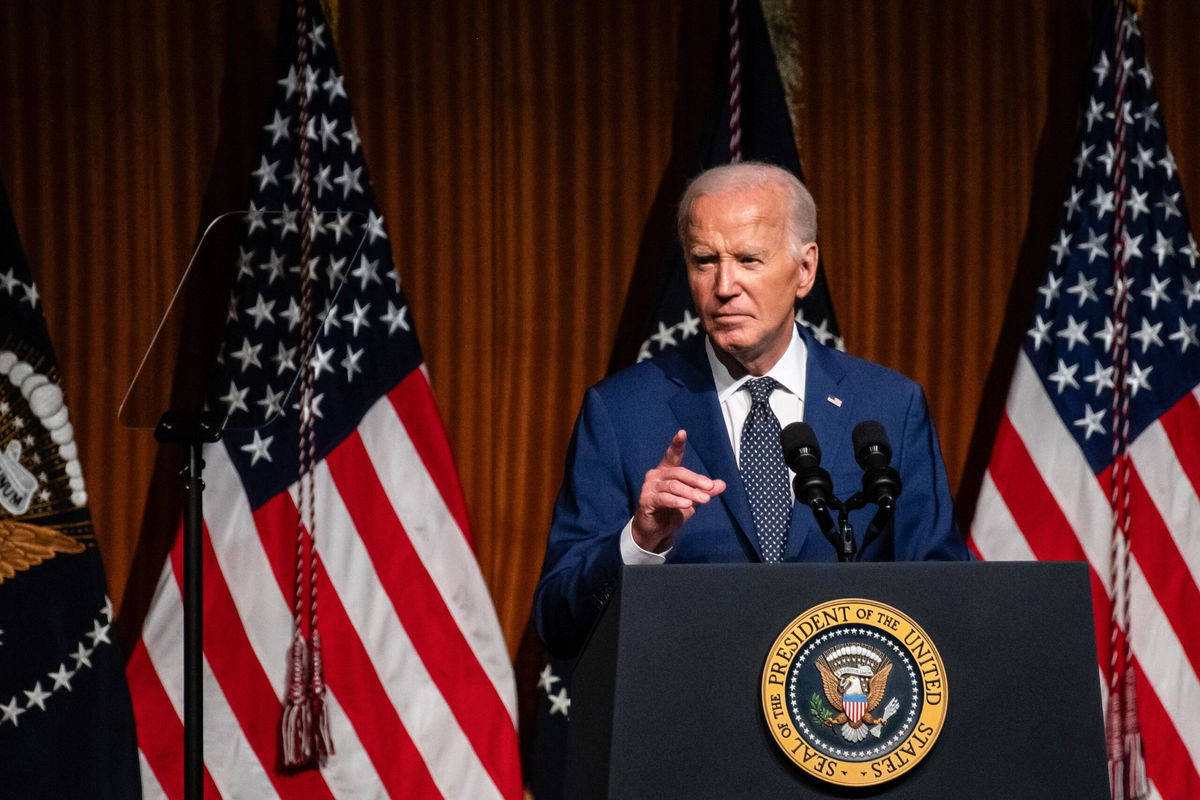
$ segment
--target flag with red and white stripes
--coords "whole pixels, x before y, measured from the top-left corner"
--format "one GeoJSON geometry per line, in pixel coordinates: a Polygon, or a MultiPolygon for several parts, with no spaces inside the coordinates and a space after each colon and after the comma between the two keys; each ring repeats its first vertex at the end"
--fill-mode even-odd
{"type": "MultiPolygon", "coordinates": [[[[381,797],[518,798],[521,793],[511,663],[488,592],[474,555],[465,505],[367,171],[330,34],[314,1],[297,36],[297,6],[285,2],[280,26],[278,83],[264,133],[249,212],[238,217],[242,240],[218,382],[209,404],[229,414],[224,440],[204,450],[204,719],[206,796],[270,798],[381,797]],[[320,769],[281,770],[281,704],[289,689],[289,649],[298,617],[304,634],[321,633],[325,709],[334,750],[320,769]],[[302,558],[298,560],[300,418],[313,421],[312,513],[299,536],[302,558]],[[295,615],[297,583],[307,592],[315,576],[315,614],[295,615]],[[304,241],[313,280],[307,302],[300,288],[304,241]],[[296,376],[307,368],[313,378],[301,411],[296,376]],[[306,307],[313,316],[311,348],[301,338],[306,307]],[[311,571],[307,553],[310,531],[316,548],[311,571]]],[[[183,766],[182,546],[178,540],[164,569],[127,673],[134,700],[145,796],[181,798],[183,766]]]]}
{"type": "Polygon", "coordinates": [[[1149,797],[1200,797],[1200,632],[1192,617],[1200,604],[1200,386],[1200,271],[1178,173],[1167,143],[1136,15],[1108,0],[1097,4],[1090,87],[1064,218],[1016,368],[971,529],[971,543],[979,555],[990,560],[1085,560],[1089,563],[1115,796],[1137,796],[1142,756],[1149,797]]]}

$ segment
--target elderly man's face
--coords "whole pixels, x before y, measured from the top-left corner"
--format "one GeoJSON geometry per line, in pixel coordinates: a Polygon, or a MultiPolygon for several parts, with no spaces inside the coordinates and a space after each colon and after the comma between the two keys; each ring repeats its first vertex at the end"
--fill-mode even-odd
{"type": "Polygon", "coordinates": [[[751,374],[761,375],[771,368],[787,349],[793,324],[793,300],[805,296],[812,287],[817,265],[817,244],[806,244],[800,259],[789,248],[783,189],[768,185],[731,193],[703,195],[693,202],[684,244],[690,290],[704,326],[721,360],[738,375],[737,365],[751,374]]]}

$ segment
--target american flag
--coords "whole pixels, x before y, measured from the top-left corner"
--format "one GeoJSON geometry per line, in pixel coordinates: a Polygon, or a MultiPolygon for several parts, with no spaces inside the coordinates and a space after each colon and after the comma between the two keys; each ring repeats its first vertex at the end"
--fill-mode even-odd
{"type": "MultiPolygon", "coordinates": [[[[986,559],[1086,560],[1090,565],[1099,658],[1106,703],[1113,707],[1112,672],[1122,673],[1128,633],[1130,675],[1136,692],[1136,715],[1122,723],[1107,714],[1112,762],[1114,732],[1140,732],[1150,796],[1200,798],[1200,630],[1191,617],[1200,605],[1200,357],[1200,269],[1176,166],[1167,142],[1136,15],[1104,1],[1097,6],[1090,84],[1061,229],[1047,259],[1048,267],[1018,361],[971,529],[971,544],[986,559]]],[[[1136,794],[1120,771],[1114,771],[1115,794],[1136,794]]]]}
{"type": "MultiPolygon", "coordinates": [[[[315,1],[308,3],[304,40],[307,64],[298,67],[297,6],[285,2],[280,25],[278,82],[252,184],[250,211],[237,219],[244,230],[213,407],[230,413],[223,442],[205,447],[204,681],[206,792],[226,797],[520,797],[521,785],[515,724],[516,700],[508,652],[472,547],[466,510],[405,298],[392,263],[388,233],[378,211],[330,32],[315,1]],[[293,383],[307,361],[315,380],[305,410],[315,423],[314,512],[326,710],[335,751],[320,770],[281,770],[280,705],[287,692],[295,584],[309,573],[297,564],[299,406],[293,383]],[[301,137],[308,139],[315,334],[310,352],[301,348],[301,137]],[[307,129],[299,125],[301,95],[306,96],[307,129]]],[[[182,795],[182,547],[176,542],[127,670],[134,700],[146,797],[182,795]]]]}

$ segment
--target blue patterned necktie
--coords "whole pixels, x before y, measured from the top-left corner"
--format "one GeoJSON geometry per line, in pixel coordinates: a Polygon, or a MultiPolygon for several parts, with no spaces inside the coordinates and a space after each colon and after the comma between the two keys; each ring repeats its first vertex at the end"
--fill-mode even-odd
{"type": "Polygon", "coordinates": [[[782,559],[786,544],[792,505],[788,482],[788,471],[783,458],[780,440],[780,424],[768,402],[770,394],[781,385],[769,376],[748,380],[745,385],[751,396],[752,406],[743,426],[740,444],[740,471],[748,496],[764,562],[778,562],[782,559]]]}

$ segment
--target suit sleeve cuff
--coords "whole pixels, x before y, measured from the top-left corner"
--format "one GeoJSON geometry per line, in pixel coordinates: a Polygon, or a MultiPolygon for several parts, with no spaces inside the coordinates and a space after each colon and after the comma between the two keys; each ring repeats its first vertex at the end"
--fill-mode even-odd
{"type": "Polygon", "coordinates": [[[620,550],[622,561],[625,565],[656,565],[665,563],[665,556],[671,551],[669,549],[660,554],[644,550],[634,540],[632,532],[632,518],[622,530],[620,537],[620,550]]]}

